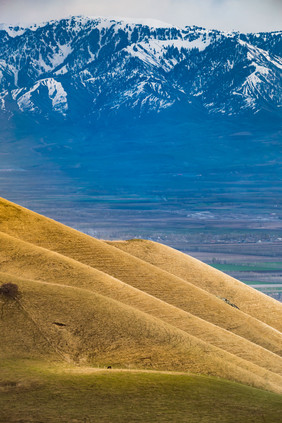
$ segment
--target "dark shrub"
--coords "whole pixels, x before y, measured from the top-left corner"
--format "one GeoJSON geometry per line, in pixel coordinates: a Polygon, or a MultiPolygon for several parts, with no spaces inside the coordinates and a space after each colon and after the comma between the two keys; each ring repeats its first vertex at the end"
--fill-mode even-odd
{"type": "Polygon", "coordinates": [[[4,283],[0,288],[0,294],[1,294],[6,297],[14,299],[17,298],[17,297],[19,293],[19,289],[17,285],[12,283],[4,283]]]}

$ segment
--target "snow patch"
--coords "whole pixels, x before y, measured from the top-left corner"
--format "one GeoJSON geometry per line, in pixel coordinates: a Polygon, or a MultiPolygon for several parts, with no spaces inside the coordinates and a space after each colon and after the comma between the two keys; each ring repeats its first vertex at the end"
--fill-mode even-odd
{"type": "Polygon", "coordinates": [[[17,102],[19,107],[21,111],[33,111],[37,110],[32,97],[34,93],[42,87],[47,87],[48,91],[48,95],[52,103],[53,110],[64,115],[68,108],[67,98],[67,94],[63,88],[61,83],[52,78],[47,78],[37,82],[30,90],[22,95],[20,95],[22,90],[14,90],[12,94],[15,100],[17,97],[17,102]]]}
{"type": "Polygon", "coordinates": [[[73,20],[80,24],[80,25],[84,25],[91,22],[97,23],[100,28],[108,28],[115,24],[123,28],[130,26],[134,26],[138,25],[147,26],[151,28],[159,29],[168,28],[177,28],[173,25],[159,20],[147,18],[131,18],[112,16],[105,17],[99,16],[86,16],[82,15],[80,16],[70,17],[69,20],[73,20]]]}
{"type": "Polygon", "coordinates": [[[44,22],[40,23],[26,24],[21,23],[16,25],[11,25],[4,23],[0,23],[0,30],[2,30],[6,31],[11,38],[14,38],[22,35],[28,30],[35,31],[39,28],[44,27],[49,22],[44,22]]]}
{"type": "Polygon", "coordinates": [[[7,32],[7,33],[11,38],[15,38],[15,37],[23,35],[25,33],[26,29],[18,26],[13,26],[6,24],[0,24],[0,30],[7,32]]]}
{"type": "MultiPolygon", "coordinates": [[[[48,72],[52,71],[58,67],[63,64],[66,59],[73,51],[72,47],[68,44],[62,45],[58,43],[57,46],[57,51],[55,51],[47,56],[45,60],[42,57],[41,52],[37,61],[33,62],[38,65],[40,69],[44,72],[48,72]],[[46,63],[46,61],[48,62],[50,63],[46,63]]],[[[67,73],[63,71],[59,72],[58,70],[58,74],[59,74],[67,73]]]]}
{"type": "Polygon", "coordinates": [[[59,52],[52,55],[54,56],[48,58],[51,61],[53,69],[54,68],[55,68],[62,64],[65,60],[73,51],[72,47],[68,44],[63,45],[59,44],[58,43],[59,52]]]}
{"type": "Polygon", "coordinates": [[[52,78],[47,78],[49,79],[43,80],[43,84],[45,83],[48,89],[50,99],[52,100],[52,105],[54,110],[62,113],[68,110],[67,95],[66,91],[63,88],[61,83],[56,81],[52,78]]]}
{"type": "Polygon", "coordinates": [[[148,41],[144,41],[129,46],[125,49],[132,57],[136,57],[142,61],[150,65],[157,66],[165,66],[167,71],[168,70],[175,66],[179,62],[175,59],[166,59],[165,56],[169,48],[176,48],[180,53],[182,49],[187,50],[191,50],[195,48],[200,51],[204,51],[211,43],[210,39],[204,40],[200,37],[192,41],[185,40],[181,39],[167,40],[149,39],[148,41]]]}
{"type": "Polygon", "coordinates": [[[176,27],[168,23],[153,19],[146,18],[142,19],[138,18],[119,18],[116,17],[111,19],[122,25],[138,25],[147,26],[151,28],[159,29],[168,28],[174,28],[176,27]]]}
{"type": "Polygon", "coordinates": [[[261,61],[265,61],[265,60],[270,63],[276,67],[280,69],[282,69],[282,60],[280,57],[276,56],[270,56],[270,54],[266,51],[258,47],[252,45],[246,42],[239,39],[239,44],[240,44],[245,47],[247,47],[249,51],[248,52],[247,56],[249,60],[261,61]]]}
{"type": "Polygon", "coordinates": [[[65,66],[61,67],[58,71],[55,72],[56,75],[63,75],[67,73],[68,71],[67,66],[65,66]]]}

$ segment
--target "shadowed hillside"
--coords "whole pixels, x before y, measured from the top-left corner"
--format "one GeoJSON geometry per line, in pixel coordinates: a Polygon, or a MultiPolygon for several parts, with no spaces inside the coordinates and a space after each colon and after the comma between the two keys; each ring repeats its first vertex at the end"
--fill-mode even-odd
{"type": "Polygon", "coordinates": [[[277,392],[282,392],[282,335],[277,328],[282,318],[282,305],[231,278],[185,255],[161,245],[143,241],[113,243],[100,241],[2,199],[0,203],[0,280],[2,284],[17,283],[20,295],[13,299],[0,294],[1,316],[1,331],[4,341],[0,353],[3,358],[27,358],[55,360],[82,365],[173,370],[212,375],[277,392]],[[230,304],[226,303],[222,298],[229,298],[230,304]],[[231,306],[233,300],[237,307],[231,306]]]}

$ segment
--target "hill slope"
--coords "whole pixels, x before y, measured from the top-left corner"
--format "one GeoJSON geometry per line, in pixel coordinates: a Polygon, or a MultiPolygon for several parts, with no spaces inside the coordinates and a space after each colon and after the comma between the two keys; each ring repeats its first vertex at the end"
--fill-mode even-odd
{"type": "Polygon", "coordinates": [[[99,421],[99,423],[122,423],[127,420],[142,423],[150,423],[154,421],[161,423],[176,421],[180,423],[203,423],[218,422],[232,423],[237,422],[252,423],[256,421],[271,423],[279,423],[282,403],[281,396],[234,383],[210,377],[152,372],[108,370],[84,368],[76,368],[29,360],[15,361],[0,361],[0,422],[20,423],[24,421],[34,423],[41,421],[56,423],[64,423],[88,421],[99,421]]]}
{"type": "MultiPolygon", "coordinates": [[[[221,319],[219,314],[212,314],[212,308],[220,309],[225,316],[221,323],[229,330],[233,331],[239,330],[232,327],[241,314],[239,310],[228,306],[220,299],[195,285],[199,278],[204,279],[208,278],[210,284],[214,286],[213,295],[218,284],[218,278],[228,281],[229,291],[236,290],[238,285],[249,299],[250,304],[247,313],[281,331],[282,327],[282,307],[280,303],[244,285],[204,264],[195,272],[193,268],[189,271],[189,282],[172,274],[135,257],[133,247],[133,255],[121,251],[108,244],[81,233],[9,202],[3,199],[0,203],[0,215],[4,217],[0,223],[0,231],[4,232],[15,237],[36,245],[56,252],[99,270],[133,286],[185,310],[215,323],[221,319]],[[233,325],[230,326],[230,321],[225,321],[227,314],[232,316],[233,325]],[[262,300],[261,308],[256,304],[262,300]],[[201,304],[193,299],[201,300],[201,304]],[[156,283],[157,280],[163,284],[156,283]],[[176,292],[178,288],[180,295],[176,292]]],[[[235,298],[239,308],[244,307],[244,302],[235,298]]],[[[222,297],[226,294],[226,283],[222,297]]]]}
{"type": "MultiPolygon", "coordinates": [[[[274,327],[281,314],[281,305],[263,295],[259,296],[260,306],[269,310],[272,305],[274,318],[266,323],[265,311],[253,317],[258,299],[255,291],[246,289],[231,278],[226,277],[197,262],[196,270],[192,266],[190,275],[179,274],[171,268],[171,273],[161,268],[163,263],[156,259],[154,265],[146,262],[146,252],[142,260],[136,257],[135,242],[131,251],[124,252],[115,246],[94,239],[7,201],[1,198],[0,205],[0,279],[2,283],[15,282],[20,287],[21,297],[14,302],[1,296],[2,317],[1,322],[5,341],[1,353],[3,357],[15,356],[46,357],[94,365],[110,363],[120,367],[132,366],[191,371],[195,373],[211,374],[278,392],[282,390],[281,333],[274,327]],[[230,306],[215,295],[234,290],[239,285],[238,300],[243,308],[249,294],[249,302],[255,304],[242,311],[230,306]],[[197,272],[201,281],[207,273],[213,290],[196,284],[197,272]],[[218,278],[225,281],[221,292],[218,278]],[[18,337],[17,320],[21,329],[18,337]]],[[[171,250],[171,260],[179,253],[171,250]]],[[[151,243],[142,242],[146,251],[151,243]]],[[[184,270],[189,274],[189,265],[184,270]]],[[[166,247],[159,246],[159,251],[166,247]]]]}
{"type": "MultiPolygon", "coordinates": [[[[110,364],[115,367],[146,367],[164,370],[178,370],[210,374],[222,377],[226,376],[244,383],[263,388],[279,391],[282,381],[281,377],[235,357],[196,339],[175,328],[132,308],[111,300],[103,296],[76,288],[69,288],[54,284],[16,279],[22,295],[20,301],[9,305],[9,314],[4,307],[2,324],[9,328],[9,334],[5,331],[5,338],[10,337],[10,342],[5,343],[7,349],[2,358],[39,358],[33,351],[33,345],[37,344],[37,332],[49,345],[49,350],[60,359],[73,362],[103,366],[110,364]],[[15,350],[13,339],[18,338],[15,313],[18,321],[33,322],[35,332],[31,338],[26,337],[22,345],[18,341],[18,346],[15,350]]],[[[47,359],[50,354],[46,353],[47,359]]]]}
{"type": "Polygon", "coordinates": [[[147,262],[173,274],[174,275],[194,284],[210,293],[227,300],[231,303],[239,307],[239,309],[259,319],[272,326],[280,331],[282,330],[281,311],[280,305],[274,300],[270,298],[266,299],[259,291],[255,291],[239,281],[207,265],[192,257],[164,245],[149,241],[148,240],[135,240],[116,242],[108,242],[109,245],[113,245],[147,262]]]}

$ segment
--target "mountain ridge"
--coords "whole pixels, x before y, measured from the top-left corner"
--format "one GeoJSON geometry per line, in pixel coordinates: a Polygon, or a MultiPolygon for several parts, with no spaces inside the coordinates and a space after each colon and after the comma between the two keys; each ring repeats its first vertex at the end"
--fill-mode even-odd
{"type": "Polygon", "coordinates": [[[282,32],[247,34],[210,30],[199,27],[150,26],[126,21],[103,18],[72,17],[68,19],[56,20],[28,28],[4,26],[0,30],[0,64],[2,89],[0,96],[2,111],[11,114],[17,112],[34,114],[46,118],[56,115],[65,118],[74,117],[79,109],[81,118],[96,120],[107,115],[132,111],[137,116],[162,112],[180,106],[188,110],[192,106],[212,114],[235,116],[246,113],[255,114],[263,110],[279,116],[282,96],[281,77],[282,68],[281,47],[282,32]]]}

